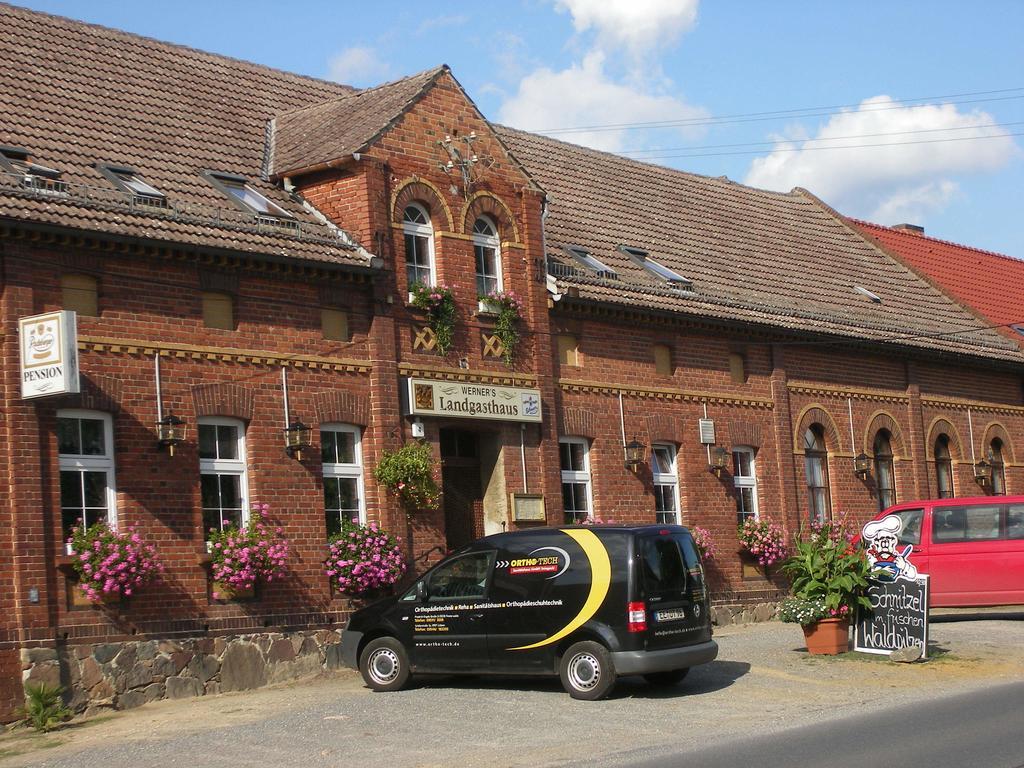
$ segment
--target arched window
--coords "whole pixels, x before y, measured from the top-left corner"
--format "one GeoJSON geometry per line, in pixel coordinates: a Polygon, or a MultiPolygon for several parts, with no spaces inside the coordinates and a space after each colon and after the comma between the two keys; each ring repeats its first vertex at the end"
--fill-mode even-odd
{"type": "Polygon", "coordinates": [[[896,503],[896,492],[894,462],[891,444],[891,437],[889,431],[882,429],[876,434],[873,446],[876,484],[877,488],[879,512],[896,503]]]}
{"type": "Polygon", "coordinates": [[[824,437],[824,428],[819,424],[813,424],[804,432],[805,474],[808,494],[809,514],[811,522],[825,522],[831,514],[828,480],[827,452],[824,437]]]}
{"type": "Polygon", "coordinates": [[[490,219],[481,216],[474,221],[473,237],[476,265],[476,279],[478,295],[485,296],[502,289],[502,280],[500,258],[500,245],[496,227],[490,219]]]}
{"type": "Polygon", "coordinates": [[[221,417],[199,417],[198,422],[198,441],[204,534],[212,529],[223,530],[228,527],[240,527],[248,523],[248,500],[246,470],[245,426],[241,420],[221,417]]]}
{"type": "Polygon", "coordinates": [[[361,431],[359,427],[342,424],[323,424],[320,433],[326,521],[326,529],[329,537],[340,533],[346,523],[361,523],[365,519],[361,449],[361,431]]]}
{"type": "Polygon", "coordinates": [[[405,256],[407,283],[409,287],[417,283],[427,286],[435,285],[433,230],[428,212],[417,203],[412,203],[405,208],[403,215],[403,229],[405,245],[405,256]]]}
{"type": "Polygon", "coordinates": [[[955,496],[952,467],[952,462],[948,435],[940,434],[936,439],[934,449],[935,464],[938,498],[951,498],[955,496]]]}
{"type": "Polygon", "coordinates": [[[62,529],[65,540],[77,529],[83,529],[99,522],[107,523],[112,529],[117,527],[112,417],[106,413],[69,409],[57,411],[57,423],[62,529]]]}
{"type": "Polygon", "coordinates": [[[993,495],[1006,495],[1005,472],[1003,453],[1003,444],[1000,438],[993,438],[990,444],[988,458],[992,471],[992,491],[993,495]]]}

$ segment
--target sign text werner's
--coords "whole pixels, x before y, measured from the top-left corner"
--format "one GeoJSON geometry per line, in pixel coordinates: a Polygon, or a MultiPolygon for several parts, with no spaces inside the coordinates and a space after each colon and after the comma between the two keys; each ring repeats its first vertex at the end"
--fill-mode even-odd
{"type": "Polygon", "coordinates": [[[422,415],[499,420],[541,423],[541,403],[539,390],[470,383],[453,383],[411,378],[407,382],[407,414],[412,415],[422,415]]]}
{"type": "Polygon", "coordinates": [[[44,396],[79,392],[79,379],[77,353],[76,313],[69,311],[58,311],[19,319],[21,378],[22,397],[26,399],[44,396]]]}

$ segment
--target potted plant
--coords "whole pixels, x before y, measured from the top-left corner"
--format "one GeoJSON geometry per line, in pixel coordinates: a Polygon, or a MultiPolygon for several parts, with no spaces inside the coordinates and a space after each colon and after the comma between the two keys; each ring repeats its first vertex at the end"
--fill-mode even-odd
{"type": "Polygon", "coordinates": [[[512,291],[499,291],[495,290],[485,296],[479,296],[479,307],[482,312],[496,315],[494,334],[501,342],[503,350],[502,356],[506,365],[512,366],[520,337],[518,326],[522,319],[522,300],[512,291]]]}
{"type": "Polygon", "coordinates": [[[396,583],[406,571],[406,564],[399,539],[394,537],[374,523],[364,526],[346,523],[340,533],[331,538],[329,545],[329,555],[325,563],[325,571],[335,587],[340,591],[353,596],[363,595],[387,588],[396,583]]]}
{"type": "Polygon", "coordinates": [[[850,618],[858,606],[871,608],[866,593],[871,567],[861,547],[853,544],[854,535],[847,530],[844,516],[837,520],[813,524],[808,534],[799,536],[794,545],[794,553],[782,564],[782,570],[790,578],[792,595],[780,608],[780,620],[801,624],[807,643],[808,651],[813,654],[833,654],[845,652],[848,648],[850,618]]]}
{"type": "Polygon", "coordinates": [[[241,527],[230,526],[221,531],[214,529],[210,531],[211,574],[214,581],[212,596],[214,600],[231,599],[253,596],[255,585],[260,581],[271,582],[284,576],[290,549],[289,543],[283,536],[283,528],[270,528],[265,519],[270,505],[253,503],[248,525],[241,527]]]}
{"type": "Polygon", "coordinates": [[[430,446],[422,442],[410,442],[395,451],[384,451],[374,473],[374,478],[396,496],[407,514],[418,509],[438,509],[440,500],[440,492],[434,477],[434,459],[430,446]]]}
{"type": "Polygon", "coordinates": [[[770,566],[785,559],[787,555],[786,533],[783,527],[772,521],[767,515],[762,515],[756,518],[748,517],[738,529],[738,537],[740,542],[741,552],[747,553],[766,569],[770,566]]]}
{"type": "Polygon", "coordinates": [[[78,527],[68,541],[72,567],[78,575],[78,585],[89,602],[95,603],[116,601],[129,596],[162,573],[163,568],[152,545],[145,543],[140,535],[132,528],[123,533],[114,530],[104,523],[97,523],[85,528],[78,527]]]}
{"type": "Polygon", "coordinates": [[[436,348],[441,355],[446,355],[453,343],[457,311],[456,303],[451,288],[444,284],[429,286],[415,282],[410,288],[410,304],[426,313],[428,326],[433,331],[436,341],[436,348]]]}

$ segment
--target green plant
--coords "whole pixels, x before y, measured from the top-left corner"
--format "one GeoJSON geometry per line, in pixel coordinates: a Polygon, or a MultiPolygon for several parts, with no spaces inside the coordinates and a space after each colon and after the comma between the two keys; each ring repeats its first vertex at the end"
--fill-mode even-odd
{"type": "Polygon", "coordinates": [[[481,301],[497,309],[497,315],[495,323],[494,334],[501,341],[503,349],[503,360],[509,367],[513,364],[517,347],[520,341],[519,324],[522,319],[522,303],[519,297],[513,291],[493,291],[488,295],[479,297],[481,301]]]}
{"type": "Polygon", "coordinates": [[[52,686],[43,682],[36,684],[30,683],[25,685],[26,697],[26,702],[24,710],[28,721],[34,729],[40,732],[48,732],[65,720],[71,717],[72,713],[62,700],[64,689],[60,686],[52,686]]]}
{"type": "Polygon", "coordinates": [[[426,312],[428,325],[434,333],[438,352],[443,355],[447,354],[453,344],[455,327],[457,316],[457,306],[451,289],[446,285],[428,286],[421,283],[415,283],[409,288],[412,295],[412,305],[426,312]]]}
{"type": "Polygon", "coordinates": [[[779,605],[778,616],[779,620],[790,623],[797,623],[803,626],[812,624],[822,619],[833,617],[844,618],[847,612],[836,611],[844,615],[838,616],[830,612],[823,598],[814,598],[788,597],[779,605]]]}
{"type": "Polygon", "coordinates": [[[857,607],[870,608],[870,602],[865,594],[871,569],[862,547],[852,544],[852,536],[845,530],[845,520],[813,525],[808,533],[802,531],[794,545],[794,554],[782,564],[782,570],[789,577],[793,596],[806,601],[822,600],[829,617],[846,617],[857,607]]]}
{"type": "Polygon", "coordinates": [[[434,459],[429,445],[421,442],[412,442],[402,446],[397,452],[385,451],[374,471],[374,478],[397,496],[407,513],[417,509],[437,509],[440,501],[440,491],[434,478],[434,459]]]}

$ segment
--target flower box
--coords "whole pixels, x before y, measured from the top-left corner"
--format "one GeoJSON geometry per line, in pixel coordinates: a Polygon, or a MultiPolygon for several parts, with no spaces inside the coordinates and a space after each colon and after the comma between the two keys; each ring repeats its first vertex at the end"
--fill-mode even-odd
{"type": "Polygon", "coordinates": [[[478,302],[478,314],[483,315],[492,315],[496,316],[500,311],[501,307],[500,304],[494,302],[486,299],[480,299],[478,302]]]}
{"type": "Polygon", "coordinates": [[[211,581],[210,592],[210,601],[219,603],[254,600],[256,596],[256,589],[255,585],[245,588],[237,588],[223,582],[217,581],[211,581]]]}

